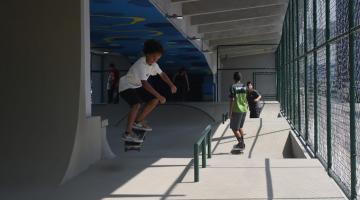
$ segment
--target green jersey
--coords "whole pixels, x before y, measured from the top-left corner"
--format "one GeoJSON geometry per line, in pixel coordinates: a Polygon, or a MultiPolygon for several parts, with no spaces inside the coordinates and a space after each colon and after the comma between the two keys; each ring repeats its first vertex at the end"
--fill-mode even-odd
{"type": "Polygon", "coordinates": [[[234,84],[233,84],[230,89],[230,93],[229,97],[234,100],[234,103],[233,112],[243,112],[243,113],[248,111],[247,94],[247,89],[245,85],[239,82],[234,84]]]}

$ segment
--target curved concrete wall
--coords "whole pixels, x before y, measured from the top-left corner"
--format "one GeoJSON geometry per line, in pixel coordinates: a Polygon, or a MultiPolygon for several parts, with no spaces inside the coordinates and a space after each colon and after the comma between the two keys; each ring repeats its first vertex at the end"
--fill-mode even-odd
{"type": "Polygon", "coordinates": [[[1,51],[0,83],[1,92],[0,105],[2,117],[0,128],[0,184],[8,186],[13,185],[42,184],[55,185],[75,175],[100,158],[101,125],[100,118],[89,118],[91,112],[90,105],[89,36],[88,25],[88,0],[43,1],[37,0],[29,2],[18,0],[3,0],[0,7],[2,29],[7,31],[0,31],[1,51]]]}

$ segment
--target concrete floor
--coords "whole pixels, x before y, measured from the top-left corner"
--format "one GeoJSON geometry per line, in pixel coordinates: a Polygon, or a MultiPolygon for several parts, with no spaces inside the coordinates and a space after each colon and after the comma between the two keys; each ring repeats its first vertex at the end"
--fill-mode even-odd
{"type": "MultiPolygon", "coordinates": [[[[320,163],[314,159],[283,159],[284,146],[289,135],[289,127],[283,118],[276,118],[280,108],[278,104],[266,104],[262,114],[263,119],[247,119],[245,123],[246,135],[246,149],[243,154],[235,155],[231,154],[232,147],[236,142],[231,131],[228,127],[229,121],[224,124],[214,124],[213,120],[203,113],[189,107],[184,107],[177,105],[160,107],[149,117],[149,122],[155,130],[148,135],[141,152],[124,152],[120,136],[124,128],[124,122],[112,118],[108,131],[108,138],[111,148],[118,157],[112,160],[102,160],[83,173],[40,199],[53,200],[83,200],[148,199],[206,199],[210,200],[251,199],[344,199],[343,194],[332,179],[328,177],[320,163]],[[208,159],[208,167],[200,170],[200,182],[193,183],[193,167],[192,160],[193,144],[200,135],[201,131],[211,122],[214,126],[215,133],[212,141],[213,153],[213,158],[208,159]]],[[[119,114],[108,114],[113,117],[122,118],[119,114]]]]}

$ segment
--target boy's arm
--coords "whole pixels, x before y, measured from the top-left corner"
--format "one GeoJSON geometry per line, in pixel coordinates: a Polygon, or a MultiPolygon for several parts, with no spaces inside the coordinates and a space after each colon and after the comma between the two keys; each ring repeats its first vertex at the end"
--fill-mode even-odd
{"type": "Polygon", "coordinates": [[[253,101],[257,102],[261,100],[260,99],[263,97],[256,91],[255,91],[257,95],[257,98],[253,101]]]}
{"type": "Polygon", "coordinates": [[[234,105],[234,99],[232,98],[230,98],[229,112],[229,117],[231,118],[234,105]]]}
{"type": "Polygon", "coordinates": [[[173,83],[169,78],[166,73],[162,72],[161,74],[160,72],[160,76],[163,81],[171,88],[171,92],[174,93],[176,93],[177,89],[175,85],[173,83]]]}
{"type": "Polygon", "coordinates": [[[262,96],[260,94],[255,100],[256,102],[260,101],[260,100],[262,96]]]}
{"type": "Polygon", "coordinates": [[[229,118],[233,117],[232,116],[232,113],[234,105],[234,99],[235,95],[232,87],[230,87],[229,92],[230,92],[229,95],[230,100],[229,109],[229,118]]]}
{"type": "Polygon", "coordinates": [[[149,82],[145,80],[141,80],[142,85],[144,89],[154,96],[158,99],[159,99],[161,103],[165,103],[166,99],[153,88],[150,83],[147,83],[149,82]]]}

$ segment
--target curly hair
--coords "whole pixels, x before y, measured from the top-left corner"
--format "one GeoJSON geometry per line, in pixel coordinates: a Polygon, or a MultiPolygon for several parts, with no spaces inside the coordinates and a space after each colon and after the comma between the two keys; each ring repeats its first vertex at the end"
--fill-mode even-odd
{"type": "Polygon", "coordinates": [[[146,40],[144,44],[143,52],[145,55],[155,53],[159,53],[163,54],[164,50],[162,45],[158,41],[151,39],[147,40],[146,40]]]}

